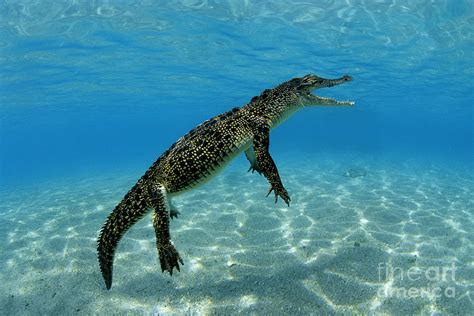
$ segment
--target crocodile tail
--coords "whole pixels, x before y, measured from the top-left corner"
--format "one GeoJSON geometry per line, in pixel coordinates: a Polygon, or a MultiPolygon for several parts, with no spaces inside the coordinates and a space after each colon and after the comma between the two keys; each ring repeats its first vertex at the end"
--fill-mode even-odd
{"type": "Polygon", "coordinates": [[[103,278],[104,278],[107,289],[111,289],[113,268],[114,253],[121,238],[126,232],[132,226],[148,212],[149,208],[146,197],[146,192],[143,192],[139,183],[129,191],[108,217],[100,232],[97,242],[98,259],[103,278]]]}

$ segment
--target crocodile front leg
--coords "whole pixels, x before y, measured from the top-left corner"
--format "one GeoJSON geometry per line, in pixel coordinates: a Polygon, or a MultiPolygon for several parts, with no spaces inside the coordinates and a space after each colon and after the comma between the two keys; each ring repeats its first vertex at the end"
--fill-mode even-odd
{"type": "Polygon", "coordinates": [[[249,166],[248,172],[252,171],[253,174],[255,170],[256,171],[260,174],[262,173],[258,164],[256,156],[254,150],[252,146],[250,146],[245,152],[246,157],[250,164],[250,168],[249,166]]]}
{"type": "Polygon", "coordinates": [[[172,242],[171,242],[169,229],[170,211],[170,206],[168,201],[166,189],[163,185],[159,184],[154,187],[150,193],[151,199],[151,204],[154,209],[153,218],[153,226],[155,231],[157,248],[159,255],[160,263],[162,270],[162,272],[167,271],[172,275],[174,267],[179,271],[180,271],[179,263],[184,264],[178,252],[172,242]]]}
{"type": "Polygon", "coordinates": [[[253,127],[253,149],[256,158],[259,171],[266,177],[270,184],[270,188],[267,197],[273,190],[275,195],[275,203],[277,202],[278,196],[281,197],[288,206],[291,200],[281,181],[277,168],[269,152],[269,135],[270,129],[268,124],[263,120],[258,120],[253,127]]]}

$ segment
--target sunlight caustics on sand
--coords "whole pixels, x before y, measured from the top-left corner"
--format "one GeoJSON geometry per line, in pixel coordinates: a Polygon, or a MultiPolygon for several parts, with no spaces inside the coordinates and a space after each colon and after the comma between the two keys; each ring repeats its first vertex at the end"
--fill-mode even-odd
{"type": "Polygon", "coordinates": [[[174,199],[174,203],[181,212],[180,217],[172,222],[172,237],[185,262],[181,272],[174,275],[162,274],[158,264],[153,229],[148,215],[123,238],[116,255],[113,290],[105,291],[96,260],[96,236],[103,220],[135,179],[133,175],[118,177],[95,177],[74,182],[51,184],[31,192],[3,192],[0,225],[2,239],[1,304],[8,314],[27,313],[110,312],[110,302],[115,303],[114,312],[172,312],[225,313],[266,311],[277,313],[344,312],[433,313],[437,312],[464,313],[472,309],[473,272],[474,182],[472,176],[465,172],[413,166],[371,165],[360,161],[367,174],[354,178],[343,176],[349,167],[339,162],[320,160],[316,166],[308,160],[309,169],[290,162],[280,164],[281,173],[292,198],[291,208],[264,197],[268,185],[262,177],[245,173],[245,165],[239,162],[207,185],[174,199]]]}

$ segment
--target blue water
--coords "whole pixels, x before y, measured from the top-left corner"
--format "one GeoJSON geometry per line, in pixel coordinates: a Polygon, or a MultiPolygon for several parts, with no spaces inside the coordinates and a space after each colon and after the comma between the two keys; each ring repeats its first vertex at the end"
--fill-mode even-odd
{"type": "MultiPolygon", "coordinates": [[[[460,243],[451,256],[468,270],[460,283],[471,290],[456,302],[420,303],[414,307],[398,302],[392,310],[369,294],[364,300],[345,302],[337,292],[320,284],[310,288],[321,294],[316,305],[301,305],[300,312],[326,312],[401,312],[432,313],[462,313],[472,307],[472,257],[469,244],[473,242],[474,106],[474,2],[469,0],[421,1],[251,1],[208,1],[204,0],[158,1],[4,1],[0,2],[0,189],[3,201],[0,214],[8,214],[9,221],[1,221],[2,236],[10,238],[23,229],[17,223],[23,211],[29,214],[58,207],[62,211],[39,217],[41,221],[86,210],[77,205],[78,199],[97,213],[82,225],[89,225],[85,266],[91,266],[91,291],[105,292],[95,265],[94,238],[107,214],[154,160],[176,140],[202,121],[236,106],[243,106],[255,95],[284,81],[310,73],[329,78],[350,74],[354,82],[322,91],[317,94],[357,102],[354,108],[310,108],[296,114],[271,134],[271,152],[294,199],[306,207],[305,196],[317,199],[320,187],[346,178],[331,178],[329,171],[340,176],[350,167],[364,168],[374,181],[359,183],[366,193],[372,191],[382,205],[391,197],[402,209],[408,200],[421,214],[451,210],[433,217],[458,229],[460,243]],[[397,189],[405,186],[403,202],[396,202],[397,189]],[[311,172],[328,172],[327,177],[310,178],[311,172]],[[449,222],[459,214],[463,228],[449,222]],[[382,188],[387,195],[376,195],[382,188]]],[[[241,310],[219,309],[233,299],[206,295],[215,308],[194,310],[191,303],[182,309],[170,299],[170,310],[155,307],[151,293],[148,301],[134,301],[144,312],[252,312],[251,306],[259,306],[258,312],[277,312],[268,305],[258,305],[268,292],[245,293],[237,288],[241,310]]],[[[241,160],[216,181],[228,190],[238,178],[248,179],[246,162],[241,160]]],[[[33,293],[28,302],[17,300],[19,293],[1,288],[10,298],[7,313],[35,312],[24,306],[35,306],[33,293]]],[[[75,308],[91,313],[104,311],[97,306],[84,309],[63,300],[53,304],[59,309],[38,309],[44,313],[75,308]]],[[[274,210],[264,196],[266,185],[262,179],[261,190],[251,202],[257,206],[263,203],[274,210]]],[[[350,205],[339,201],[336,185],[333,191],[326,189],[338,201],[327,212],[341,211],[350,205]]],[[[32,237],[40,239],[64,233],[69,224],[65,220],[63,229],[52,229],[32,237]]],[[[155,255],[151,232],[146,238],[152,245],[146,251],[134,249],[137,257],[155,255]]],[[[372,197],[351,195],[351,205],[362,205],[372,197]]],[[[208,195],[205,187],[194,199],[203,204],[208,195]]],[[[212,196],[211,204],[217,209],[225,200],[212,196]]],[[[116,311],[132,311],[118,302],[116,311]]],[[[4,248],[12,255],[17,247],[13,244],[4,248]]],[[[419,232],[413,233],[429,240],[433,236],[419,232]]],[[[116,273],[126,274],[124,263],[116,273]]],[[[354,222],[365,223],[365,215],[354,222]]],[[[122,294],[122,301],[134,295],[122,294]]],[[[237,196],[232,203],[243,203],[237,196]]]]}
{"type": "Polygon", "coordinates": [[[316,109],[294,116],[274,138],[274,151],[357,151],[377,155],[396,153],[408,156],[437,157],[451,161],[469,161],[473,156],[473,3],[469,1],[422,2],[383,2],[350,5],[342,1],[291,3],[286,1],[230,2],[183,1],[142,4],[126,1],[85,3],[24,1],[3,4],[1,8],[3,25],[1,29],[1,173],[2,185],[19,184],[69,173],[73,170],[111,168],[136,163],[149,163],[180,136],[201,121],[235,106],[243,105],[253,96],[288,79],[310,73],[333,78],[347,73],[356,78],[352,84],[321,92],[329,96],[357,101],[354,110],[316,109]]]}

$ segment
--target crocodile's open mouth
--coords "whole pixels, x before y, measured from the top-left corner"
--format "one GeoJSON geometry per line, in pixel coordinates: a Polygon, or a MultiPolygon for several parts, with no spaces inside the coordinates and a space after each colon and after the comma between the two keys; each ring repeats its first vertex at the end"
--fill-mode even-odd
{"type": "Polygon", "coordinates": [[[307,96],[308,101],[312,104],[317,105],[354,105],[354,102],[345,100],[341,101],[332,98],[319,96],[312,93],[314,90],[329,87],[331,87],[349,82],[353,80],[351,76],[347,75],[337,79],[327,79],[319,77],[312,75],[314,76],[307,76],[307,85],[308,89],[306,90],[307,96]]]}

